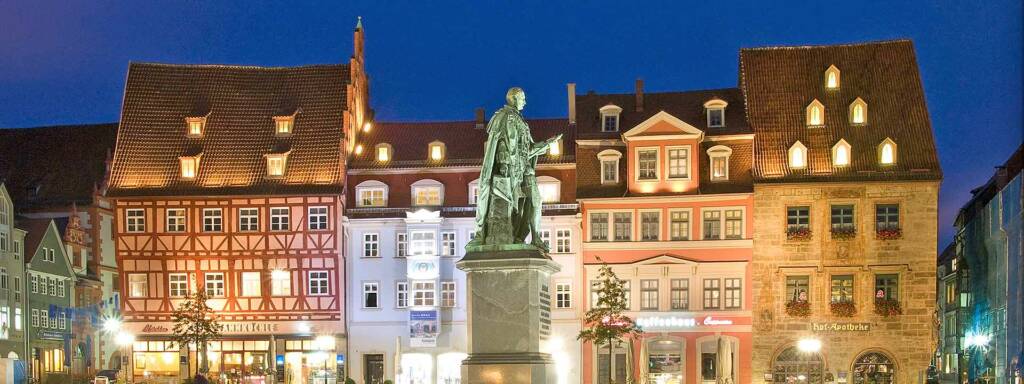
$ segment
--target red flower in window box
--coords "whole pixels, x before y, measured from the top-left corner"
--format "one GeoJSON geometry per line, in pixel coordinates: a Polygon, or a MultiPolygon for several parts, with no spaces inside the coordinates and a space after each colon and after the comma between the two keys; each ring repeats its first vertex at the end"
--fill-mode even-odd
{"type": "Polygon", "coordinates": [[[875,313],[884,317],[890,317],[900,315],[902,314],[902,309],[899,301],[894,299],[882,298],[876,298],[874,304],[874,311],[875,313]]]}
{"type": "Polygon", "coordinates": [[[808,228],[788,228],[786,234],[788,240],[809,240],[812,234],[811,230],[808,228]]]}
{"type": "Polygon", "coordinates": [[[830,310],[832,314],[841,317],[851,317],[855,315],[857,311],[856,307],[853,301],[835,301],[830,303],[830,310]]]}
{"type": "Polygon", "coordinates": [[[831,231],[831,235],[832,239],[841,240],[848,240],[854,238],[856,234],[856,230],[852,228],[833,228],[831,231]]]}
{"type": "Polygon", "coordinates": [[[889,228],[885,229],[878,229],[876,232],[876,238],[882,240],[891,240],[898,239],[902,237],[902,232],[900,228],[889,228]]]}
{"type": "Polygon", "coordinates": [[[795,317],[808,317],[811,311],[810,303],[805,300],[794,299],[787,302],[785,308],[787,315],[795,317]]]}

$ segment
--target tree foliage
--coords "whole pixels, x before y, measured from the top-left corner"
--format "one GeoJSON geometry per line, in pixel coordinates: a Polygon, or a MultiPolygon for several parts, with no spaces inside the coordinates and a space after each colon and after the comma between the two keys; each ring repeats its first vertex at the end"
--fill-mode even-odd
{"type": "MultiPolygon", "coordinates": [[[[607,344],[610,351],[613,341],[628,337],[639,337],[643,332],[634,320],[623,314],[628,309],[624,282],[618,278],[607,264],[603,264],[599,271],[598,283],[594,288],[598,299],[585,314],[584,322],[586,326],[577,336],[578,340],[590,342],[596,344],[607,344]]],[[[608,359],[610,364],[613,359],[608,359]]]]}
{"type": "Polygon", "coordinates": [[[218,322],[211,309],[207,304],[207,296],[204,290],[196,290],[198,291],[188,296],[184,302],[173,312],[172,316],[174,324],[173,329],[174,339],[178,344],[183,346],[196,345],[199,350],[200,370],[208,370],[206,351],[207,342],[220,338],[222,327],[218,322]]]}

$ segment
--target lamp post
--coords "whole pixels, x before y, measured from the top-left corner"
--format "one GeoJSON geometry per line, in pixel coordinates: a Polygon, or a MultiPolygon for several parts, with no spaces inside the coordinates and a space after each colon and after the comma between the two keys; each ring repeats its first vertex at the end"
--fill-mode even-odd
{"type": "Polygon", "coordinates": [[[135,337],[130,333],[124,330],[122,322],[118,317],[109,317],[103,321],[103,329],[106,334],[114,338],[114,342],[119,348],[121,352],[121,362],[119,365],[119,376],[124,378],[125,382],[132,382],[129,371],[125,366],[124,362],[127,355],[125,351],[126,347],[130,346],[134,343],[135,337]]]}

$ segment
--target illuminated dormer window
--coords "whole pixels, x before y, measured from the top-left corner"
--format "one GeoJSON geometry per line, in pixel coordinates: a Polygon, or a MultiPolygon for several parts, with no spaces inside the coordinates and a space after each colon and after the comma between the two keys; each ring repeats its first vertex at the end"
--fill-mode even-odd
{"type": "Polygon", "coordinates": [[[600,111],[602,132],[615,132],[619,131],[620,115],[623,108],[610,104],[600,108],[600,111]]]}
{"type": "Polygon", "coordinates": [[[824,107],[822,103],[815,99],[807,106],[806,113],[806,124],[809,126],[820,126],[824,124],[824,107]]]}
{"type": "Polygon", "coordinates": [[[184,179],[193,179],[197,176],[198,172],[199,163],[200,155],[194,156],[185,156],[179,157],[180,167],[180,177],[184,179]]]}
{"type": "Polygon", "coordinates": [[[445,144],[440,141],[433,141],[428,146],[428,154],[429,160],[434,161],[442,161],[445,157],[445,144]]]}
{"type": "Polygon", "coordinates": [[[376,145],[375,149],[376,157],[377,161],[382,162],[387,162],[391,160],[392,156],[392,148],[390,144],[385,143],[381,143],[376,145]]]}
{"type": "Polygon", "coordinates": [[[556,178],[549,176],[537,176],[537,185],[542,198],[542,203],[558,203],[560,200],[560,181],[556,178]]]}
{"type": "Polygon", "coordinates": [[[355,156],[356,155],[360,155],[363,153],[364,149],[362,144],[357,144],[354,149],[355,156]]]}
{"type": "Polygon", "coordinates": [[[412,187],[412,206],[438,206],[442,205],[443,199],[443,184],[435,180],[427,179],[419,180],[412,184],[411,189],[412,187]]]}
{"type": "Polygon", "coordinates": [[[728,103],[720,99],[712,99],[704,104],[707,116],[707,126],[710,128],[725,127],[725,109],[728,103]]]}
{"type": "Polygon", "coordinates": [[[206,117],[187,117],[186,122],[187,136],[195,138],[201,137],[204,133],[205,129],[206,117]]]}
{"type": "Polygon", "coordinates": [[[600,163],[601,181],[602,184],[615,184],[619,182],[619,162],[622,156],[621,152],[611,149],[607,149],[597,154],[600,163]]]}
{"type": "Polygon", "coordinates": [[[859,97],[851,103],[850,107],[850,124],[867,124],[867,104],[859,97]]]}
{"type": "Polygon", "coordinates": [[[788,155],[788,161],[790,169],[803,169],[807,167],[807,148],[800,142],[798,141],[789,148],[788,155]]]}
{"type": "Polygon", "coordinates": [[[267,163],[267,176],[273,178],[279,178],[284,176],[286,170],[288,153],[283,153],[279,154],[270,154],[266,155],[267,163]]]}
{"type": "Polygon", "coordinates": [[[359,207],[383,207],[387,206],[388,186],[382,182],[374,180],[368,180],[361,183],[356,186],[356,195],[357,199],[356,204],[359,207]]]}
{"type": "Polygon", "coordinates": [[[843,139],[842,139],[834,145],[832,149],[832,156],[833,166],[838,167],[844,167],[849,165],[851,160],[851,148],[850,144],[843,139]]]}
{"type": "Polygon", "coordinates": [[[896,144],[891,138],[887,138],[879,145],[878,149],[879,163],[882,165],[891,165],[896,163],[897,159],[897,149],[896,144]]]}
{"type": "Polygon", "coordinates": [[[275,131],[276,135],[290,135],[293,131],[295,121],[294,116],[274,116],[275,126],[275,131]]]}
{"type": "Polygon", "coordinates": [[[840,72],[838,68],[832,65],[825,71],[825,85],[826,89],[834,90],[840,88],[840,72]]]}
{"type": "Polygon", "coordinates": [[[708,149],[707,152],[710,162],[710,181],[725,181],[729,179],[729,160],[731,156],[732,149],[726,146],[721,145],[717,145],[708,149]]]}

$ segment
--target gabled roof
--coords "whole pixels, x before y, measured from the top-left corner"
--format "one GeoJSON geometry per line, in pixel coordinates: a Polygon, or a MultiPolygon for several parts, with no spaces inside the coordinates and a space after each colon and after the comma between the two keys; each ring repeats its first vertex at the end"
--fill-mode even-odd
{"type": "MultiPolygon", "coordinates": [[[[357,144],[363,146],[363,152],[359,155],[353,154],[349,168],[356,169],[407,168],[464,166],[478,166],[482,163],[487,133],[486,128],[477,128],[476,121],[444,121],[440,122],[379,122],[374,125],[370,132],[361,134],[357,144]],[[428,144],[435,141],[444,143],[446,153],[442,161],[428,161],[428,144]],[[386,162],[378,162],[375,147],[379,144],[389,144],[392,148],[392,158],[386,162]]],[[[555,157],[544,155],[540,158],[540,163],[575,163],[574,133],[569,126],[567,118],[527,119],[534,140],[541,141],[560,133],[563,134],[562,155],[555,157]]]]}
{"type": "Polygon", "coordinates": [[[57,126],[31,128],[0,129],[0,182],[5,183],[18,212],[23,212],[53,209],[66,209],[74,203],[83,206],[91,205],[94,191],[103,189],[108,158],[114,147],[117,128],[117,123],[102,124],[57,126]]]}
{"type": "Polygon", "coordinates": [[[759,182],[810,181],[929,180],[941,179],[941,172],[913,46],[909,39],[868,43],[825,46],[774,47],[743,49],[740,53],[740,85],[744,93],[747,119],[755,134],[754,178],[759,182]],[[808,147],[808,166],[802,170],[789,170],[787,163],[787,151],[798,140],[808,147]],[[850,166],[839,168],[832,167],[830,148],[843,138],[852,146],[850,166]],[[877,147],[888,136],[897,144],[897,163],[890,166],[879,166],[877,147]],[[825,106],[824,126],[806,127],[805,108],[816,98],[825,106]],[[850,125],[848,107],[859,97],[867,103],[869,113],[866,125],[850,125]],[[825,71],[833,64],[842,72],[838,90],[825,90],[825,71]]]}
{"type": "Polygon", "coordinates": [[[653,115],[646,120],[622,134],[624,141],[634,137],[670,135],[681,138],[694,138],[699,140],[703,136],[704,131],[664,111],[660,111],[653,115]],[[666,122],[670,128],[668,132],[650,132],[660,122],[666,122]]]}
{"type": "Polygon", "coordinates": [[[746,122],[742,94],[738,88],[725,89],[644,93],[643,98],[643,110],[639,112],[635,111],[636,97],[634,93],[622,94],[599,94],[589,93],[576,96],[576,103],[578,134],[578,139],[618,139],[622,134],[653,116],[663,111],[705,132],[707,136],[720,135],[745,134],[751,133],[746,122]],[[708,129],[705,103],[714,99],[719,99],[728,103],[725,115],[725,127],[708,129]],[[600,109],[610,104],[623,108],[620,117],[620,132],[601,132],[600,109]]]}
{"type": "Polygon", "coordinates": [[[132,63],[127,76],[124,101],[108,196],[270,194],[293,193],[342,193],[344,178],[343,131],[350,71],[348,65],[339,64],[292,67],[269,67],[214,65],[184,65],[132,63]],[[267,178],[265,155],[283,148],[291,150],[283,178],[267,178]],[[179,178],[179,156],[202,152],[198,173],[193,181],[179,178]],[[292,134],[280,137],[275,136],[274,117],[296,113],[292,134]],[[186,137],[186,117],[207,117],[202,138],[186,137]]]}
{"type": "Polygon", "coordinates": [[[16,227],[26,231],[24,242],[24,259],[25,263],[30,263],[47,232],[52,229],[60,239],[61,234],[54,223],[52,219],[32,219],[19,217],[16,223],[16,227]]]}

